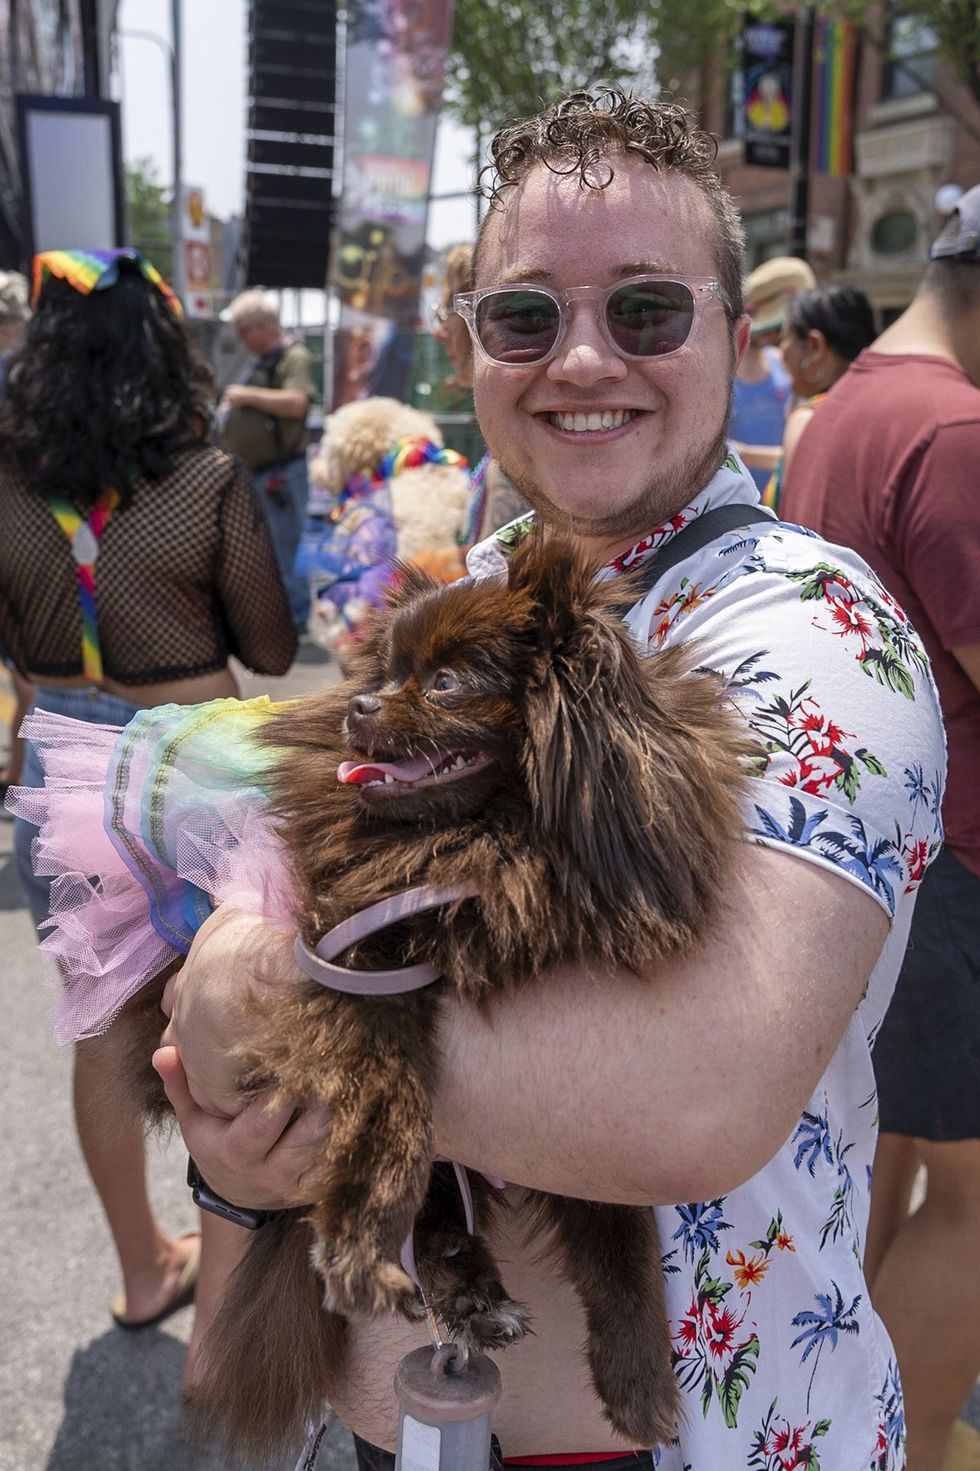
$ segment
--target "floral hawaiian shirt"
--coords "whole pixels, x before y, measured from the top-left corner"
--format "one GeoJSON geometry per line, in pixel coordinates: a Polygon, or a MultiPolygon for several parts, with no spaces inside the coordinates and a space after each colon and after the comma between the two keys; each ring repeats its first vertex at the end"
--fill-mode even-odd
{"type": "MultiPolygon", "coordinates": [[[[861,559],[802,528],[775,521],[723,533],[661,576],[626,619],[635,639],[651,651],[694,638],[700,665],[718,672],[762,749],[744,811],[747,839],[821,865],[867,890],[892,920],[888,939],[850,1025],[786,1144],[760,1172],[726,1197],[656,1208],[676,1373],[685,1401],[680,1439],[655,1452],[660,1471],[901,1471],[906,1459],[902,1393],[892,1346],[870,1302],[861,1264],[878,1119],[870,1049],[891,996],[906,944],[917,885],[940,846],[946,751],[937,696],[922,644],[900,608],[861,559]]],[[[721,502],[759,503],[754,481],[732,452],[718,473],[689,505],[605,569],[606,577],[641,564],[692,519],[721,502]]],[[[470,569],[477,576],[501,573],[507,553],[531,526],[527,516],[471,550],[470,569]]]]}

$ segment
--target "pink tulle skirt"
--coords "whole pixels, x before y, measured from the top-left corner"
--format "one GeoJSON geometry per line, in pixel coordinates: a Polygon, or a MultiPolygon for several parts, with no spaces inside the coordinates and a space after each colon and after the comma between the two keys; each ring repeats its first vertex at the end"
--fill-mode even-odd
{"type": "Polygon", "coordinates": [[[289,923],[295,893],[286,854],[270,815],[264,777],[277,757],[254,738],[277,708],[265,697],[247,701],[219,700],[196,706],[163,705],[140,713],[125,728],[92,724],[37,710],[21,732],[37,749],[46,775],[44,788],[15,788],[8,794],[8,810],[40,829],[33,846],[34,871],[52,878],[50,915],[41,949],[56,958],[64,986],[52,1020],[59,1043],[104,1033],[126,1001],[170,964],[186,954],[199,925],[219,902],[289,923]]]}

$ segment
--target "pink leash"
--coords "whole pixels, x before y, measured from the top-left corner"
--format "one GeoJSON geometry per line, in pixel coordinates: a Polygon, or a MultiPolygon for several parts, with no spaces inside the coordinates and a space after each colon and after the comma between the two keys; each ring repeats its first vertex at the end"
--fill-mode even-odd
{"type": "MultiPolygon", "coordinates": [[[[477,894],[476,888],[464,884],[442,888],[426,885],[416,887],[372,905],[334,927],[311,949],[299,935],[294,944],[294,958],[306,976],[328,989],[359,996],[383,996],[403,994],[425,987],[440,978],[439,970],[428,962],[388,971],[360,971],[333,964],[334,958],[356,942],[382,930],[405,917],[425,912],[477,894]]],[[[463,1204],[468,1234],[473,1234],[474,1224],[472,1196],[465,1168],[457,1162],[452,1161],[463,1204]]],[[[400,1260],[405,1271],[422,1292],[414,1257],[413,1235],[411,1230],[401,1249],[400,1260]]],[[[503,1189],[503,1182],[488,1178],[491,1184],[503,1189]]]]}

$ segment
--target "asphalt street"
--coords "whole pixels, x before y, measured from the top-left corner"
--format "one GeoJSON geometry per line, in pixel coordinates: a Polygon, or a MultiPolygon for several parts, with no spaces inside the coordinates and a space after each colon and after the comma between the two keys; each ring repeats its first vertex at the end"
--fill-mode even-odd
{"type": "MultiPolygon", "coordinates": [[[[128,1334],[112,1325],[108,1306],[119,1285],[108,1233],[78,1152],[70,1110],[70,1054],[55,1047],[46,1018],[56,981],[41,963],[10,860],[12,825],[0,820],[0,1098],[6,1123],[0,1179],[0,1246],[5,1264],[0,1291],[0,1471],[240,1471],[214,1450],[189,1445],[178,1394],[182,1358],[190,1329],[190,1308],[158,1327],[128,1334]]],[[[194,1228],[195,1216],[183,1178],[187,1157],[178,1139],[151,1150],[151,1188],[159,1216],[170,1231],[194,1228]]],[[[270,694],[279,697],[300,694],[337,678],[335,668],[317,648],[304,644],[299,661],[283,680],[244,680],[242,695],[270,694]]],[[[980,1471],[980,1388],[958,1424],[946,1471],[980,1471]]],[[[336,1425],[321,1451],[318,1471],[353,1471],[354,1461],[349,1434],[336,1425]]],[[[0,672],[0,719],[9,720],[13,704],[0,672]]],[[[265,1471],[294,1471],[291,1462],[265,1471]]]]}
{"type": "MultiPolygon", "coordinates": [[[[188,1441],[177,1389],[193,1313],[188,1308],[156,1328],[128,1334],[112,1325],[108,1305],[120,1286],[108,1233],[79,1156],[70,1109],[70,1054],[55,1047],[46,1018],[55,983],[37,956],[33,930],[11,865],[11,823],[0,821],[0,1083],[5,1128],[0,1196],[0,1238],[5,1266],[0,1289],[0,1471],[237,1471],[213,1449],[196,1449],[188,1441]]],[[[187,1156],[178,1139],[151,1151],[151,1189],[160,1220],[173,1232],[194,1229],[196,1215],[183,1179],[187,1156]]],[[[242,694],[295,695],[338,677],[317,648],[304,644],[299,661],[283,680],[245,679],[242,694]]],[[[319,1471],[352,1471],[354,1460],[349,1434],[340,1425],[331,1432],[320,1456],[319,1471]]],[[[292,1460],[267,1471],[294,1471],[292,1460]]]]}

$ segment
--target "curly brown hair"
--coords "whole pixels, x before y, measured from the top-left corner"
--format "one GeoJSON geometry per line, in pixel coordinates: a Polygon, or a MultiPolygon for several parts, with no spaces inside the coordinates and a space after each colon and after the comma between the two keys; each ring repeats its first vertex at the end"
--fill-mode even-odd
{"type": "Polygon", "coordinates": [[[705,196],[716,220],[718,272],[732,322],[743,312],[742,290],[744,234],[736,204],[713,167],[718,149],[715,138],[697,126],[692,116],[678,105],[663,101],[646,102],[611,85],[594,91],[575,91],[532,117],[508,124],[497,133],[490,146],[491,160],[480,172],[480,191],[492,204],[480,230],[474,262],[475,278],[486,225],[507,189],[519,183],[540,163],[558,175],[578,176],[582,188],[605,189],[615,176],[611,156],[619,152],[637,154],[659,173],[675,172],[689,179],[705,196]],[[484,175],[490,175],[489,184],[482,184],[484,175]]]}

